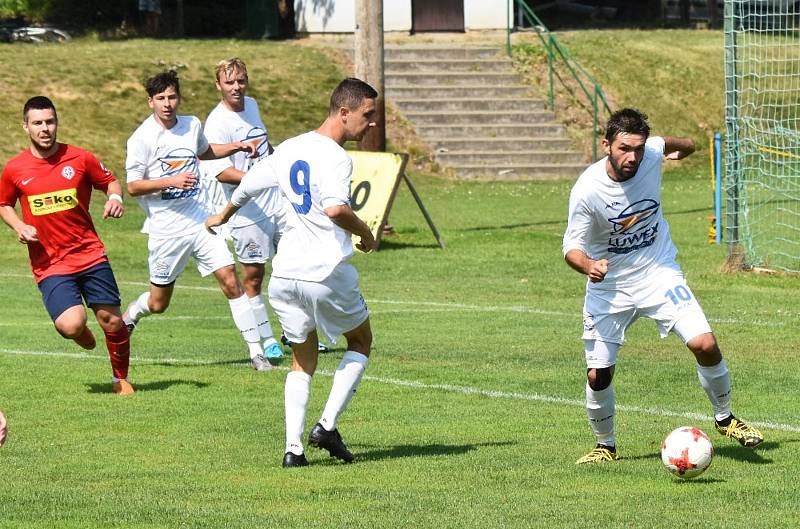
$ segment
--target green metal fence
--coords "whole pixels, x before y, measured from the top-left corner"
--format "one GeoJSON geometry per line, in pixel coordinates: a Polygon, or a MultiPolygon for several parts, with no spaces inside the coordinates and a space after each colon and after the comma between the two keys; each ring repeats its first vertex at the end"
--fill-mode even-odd
{"type": "MultiPolygon", "coordinates": [[[[555,111],[557,80],[560,87],[574,97],[578,97],[582,94],[591,107],[592,129],[592,154],[593,160],[597,160],[597,149],[599,137],[602,133],[602,120],[601,111],[610,116],[611,111],[604,92],[599,83],[572,57],[567,49],[545,25],[532,9],[528,6],[524,0],[517,0],[513,3],[519,7],[526,21],[530,24],[541,41],[546,53],[547,59],[548,91],[548,106],[550,110],[555,111]]],[[[511,35],[513,27],[511,14],[509,12],[506,45],[508,55],[512,56],[511,35]]]]}

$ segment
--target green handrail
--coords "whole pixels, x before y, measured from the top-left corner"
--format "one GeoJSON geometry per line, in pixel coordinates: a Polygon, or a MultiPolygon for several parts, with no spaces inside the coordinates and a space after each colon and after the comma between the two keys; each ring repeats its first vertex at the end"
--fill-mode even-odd
{"type": "MultiPolygon", "coordinates": [[[[524,0],[516,0],[512,3],[519,5],[527,22],[533,26],[546,51],[548,68],[548,105],[551,111],[555,111],[555,87],[554,78],[557,77],[566,90],[570,90],[566,83],[557,70],[557,63],[561,64],[567,71],[591,104],[593,125],[592,130],[592,154],[593,160],[597,160],[597,146],[600,133],[600,118],[601,104],[606,113],[610,115],[611,110],[602,87],[570,54],[524,0]]],[[[506,40],[507,54],[512,55],[511,41],[512,23],[511,13],[509,12],[506,40]]],[[[510,10],[512,2],[507,2],[510,10]]]]}

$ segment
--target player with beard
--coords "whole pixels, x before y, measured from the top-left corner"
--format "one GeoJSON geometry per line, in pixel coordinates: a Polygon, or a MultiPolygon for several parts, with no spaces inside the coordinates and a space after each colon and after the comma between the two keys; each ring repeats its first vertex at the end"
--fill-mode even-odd
{"type": "Polygon", "coordinates": [[[120,218],[124,212],[121,186],[114,176],[89,152],[73,146],[57,142],[58,118],[53,102],[44,96],[35,96],[26,101],[23,111],[23,127],[30,139],[30,147],[8,162],[0,179],[0,218],[17,233],[19,242],[27,245],[34,277],[41,292],[44,304],[58,332],[64,337],[72,340],[85,349],[93,349],[97,343],[88,325],[84,302],[92,309],[105,337],[112,368],[112,388],[115,393],[126,396],[135,392],[127,380],[129,365],[129,333],[121,318],[119,290],[104,247],[95,230],[89,211],[89,204],[93,188],[103,191],[107,198],[103,210],[103,218],[120,218]],[[23,219],[17,216],[15,209],[19,200],[23,219]]]}
{"type": "Polygon", "coordinates": [[[589,424],[596,438],[596,447],[578,460],[578,464],[618,460],[614,427],[615,401],[613,379],[618,350],[624,341],[625,331],[642,315],[655,321],[663,338],[673,331],[694,355],[699,379],[713,408],[715,429],[746,447],[754,448],[763,442],[763,434],[731,413],[731,384],[729,371],[703,310],[691,291],[676,260],[677,251],[673,243],[661,207],[662,159],[679,160],[695,152],[694,142],[688,138],[651,136],[646,115],[632,109],[623,109],[610,116],[602,144],[607,156],[593,164],[579,177],[570,194],[568,224],[563,240],[563,254],[569,266],[588,277],[583,313],[583,338],[587,368],[586,403],[589,424]]]}

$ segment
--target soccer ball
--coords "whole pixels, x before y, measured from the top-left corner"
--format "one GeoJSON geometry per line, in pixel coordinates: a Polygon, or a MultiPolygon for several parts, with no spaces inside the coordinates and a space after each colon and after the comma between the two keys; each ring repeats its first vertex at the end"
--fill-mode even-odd
{"type": "Polygon", "coordinates": [[[696,427],[684,426],[674,430],[662,441],[661,454],[662,462],[669,471],[680,478],[693,478],[703,473],[711,464],[714,452],[710,439],[705,433],[696,427]]]}

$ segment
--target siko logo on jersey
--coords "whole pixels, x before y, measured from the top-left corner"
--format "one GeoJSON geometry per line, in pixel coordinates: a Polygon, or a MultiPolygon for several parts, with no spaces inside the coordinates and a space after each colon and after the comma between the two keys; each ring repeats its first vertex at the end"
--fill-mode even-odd
{"type": "Polygon", "coordinates": [[[656,241],[659,224],[656,220],[658,217],[659,203],[651,199],[643,199],[627,206],[617,217],[607,219],[612,223],[612,231],[609,240],[609,252],[617,254],[626,254],[652,245],[656,241]]]}
{"type": "Polygon", "coordinates": [[[186,198],[199,194],[200,188],[200,180],[198,170],[198,160],[194,152],[186,148],[177,148],[157,160],[161,163],[162,177],[169,177],[188,172],[193,173],[197,178],[194,186],[190,189],[179,189],[174,187],[170,187],[161,191],[161,200],[170,200],[186,198]]]}
{"type": "Polygon", "coordinates": [[[268,135],[267,131],[259,127],[253,127],[241,141],[252,145],[256,148],[257,156],[248,160],[250,166],[267,155],[268,153],[268,135]]]}
{"type": "Polygon", "coordinates": [[[28,201],[31,213],[35,216],[40,216],[75,208],[78,204],[77,195],[77,191],[74,187],[49,193],[29,196],[28,201]]]}

